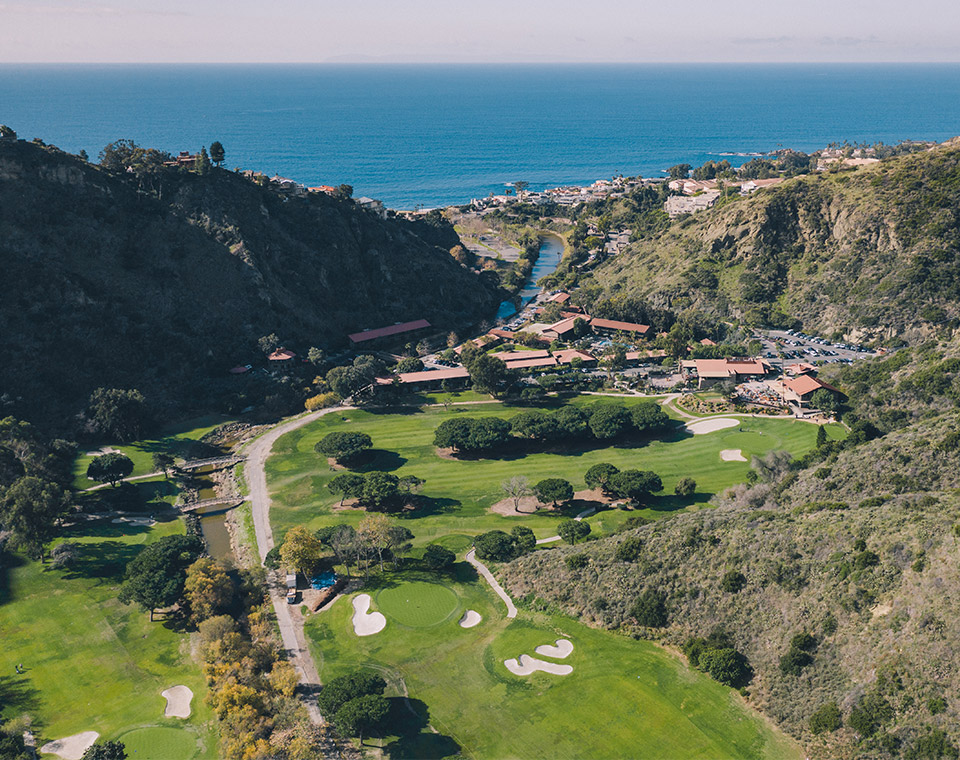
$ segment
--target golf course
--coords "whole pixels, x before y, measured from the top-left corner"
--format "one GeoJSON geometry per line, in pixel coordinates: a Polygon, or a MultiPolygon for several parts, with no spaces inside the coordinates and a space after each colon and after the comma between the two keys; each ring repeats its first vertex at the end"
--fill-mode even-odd
{"type": "MultiPolygon", "coordinates": [[[[490,507],[504,499],[501,482],[522,474],[532,483],[551,476],[569,480],[577,491],[585,489],[584,472],[597,463],[653,471],[663,479],[663,491],[633,510],[603,509],[586,518],[595,536],[614,532],[633,514],[656,520],[681,510],[705,509],[712,494],[745,480],[752,456],[783,449],[798,457],[815,446],[818,426],[787,418],[743,417],[686,427],[680,423],[660,436],[611,445],[589,440],[570,447],[459,458],[435,449],[433,432],[442,421],[456,417],[510,417],[529,407],[490,402],[387,410],[337,410],[279,438],[265,467],[272,500],[270,516],[279,542],[286,531],[301,524],[312,531],[339,523],[356,526],[367,513],[331,493],[326,484],[342,470],[314,451],[315,443],[334,431],[367,433],[373,449],[349,469],[358,472],[384,471],[425,480],[415,506],[391,516],[414,534],[411,554],[397,569],[372,570],[357,594],[352,591],[318,613],[306,613],[305,630],[323,682],[366,668],[385,678],[392,707],[387,729],[364,740],[395,757],[440,758],[460,754],[477,758],[789,758],[802,756],[793,741],[776,731],[733,690],[688,667],[685,660],[650,642],[591,628],[518,598],[519,615],[511,620],[504,604],[464,558],[478,533],[526,525],[540,538],[554,536],[559,518],[572,516],[570,508],[509,515],[494,513],[490,507]],[[432,572],[421,559],[428,544],[438,544],[455,553],[457,562],[446,571],[432,572]],[[689,497],[673,496],[674,484],[687,475],[696,479],[697,491],[689,497]]],[[[640,400],[583,396],[567,402],[588,408],[611,403],[629,406],[640,400]]],[[[843,428],[828,425],[827,436],[842,438],[843,428]]]]}

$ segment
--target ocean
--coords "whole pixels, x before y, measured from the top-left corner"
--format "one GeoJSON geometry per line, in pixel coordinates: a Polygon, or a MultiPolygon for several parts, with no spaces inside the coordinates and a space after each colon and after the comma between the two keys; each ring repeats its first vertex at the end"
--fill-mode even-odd
{"type": "Polygon", "coordinates": [[[906,139],[942,140],[960,134],[960,65],[688,65],[141,65],[0,65],[0,120],[28,139],[38,137],[71,153],[85,149],[94,161],[102,146],[121,137],[169,151],[196,150],[218,139],[227,151],[226,165],[276,173],[310,185],[353,184],[356,195],[378,198],[392,208],[434,207],[503,191],[506,183],[524,179],[532,189],[589,182],[617,174],[659,176],[671,165],[725,157],[739,165],[751,154],[785,147],[810,151],[836,141],[893,143],[906,139]]]}

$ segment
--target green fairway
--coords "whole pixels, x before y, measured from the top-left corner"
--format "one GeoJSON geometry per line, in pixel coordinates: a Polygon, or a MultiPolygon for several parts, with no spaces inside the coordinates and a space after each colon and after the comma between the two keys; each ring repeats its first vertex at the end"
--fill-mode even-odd
{"type": "MultiPolygon", "coordinates": [[[[306,629],[324,681],[360,667],[374,668],[388,680],[388,696],[409,692],[410,703],[439,733],[400,731],[383,739],[391,758],[442,757],[460,752],[480,760],[504,758],[590,758],[596,760],[628,758],[687,759],[800,758],[800,751],[790,740],[769,728],[733,691],[700,674],[655,645],[587,627],[567,618],[523,612],[513,621],[505,619],[503,604],[476,580],[469,565],[457,565],[458,579],[449,581],[460,600],[452,615],[429,629],[391,625],[375,636],[357,637],[352,631],[350,598],[341,599],[329,609],[308,619],[306,629]],[[510,674],[502,661],[520,656],[562,637],[572,640],[575,652],[561,662],[573,666],[572,675],[560,676],[538,673],[526,678],[510,674]],[[457,622],[465,609],[477,610],[484,618],[476,628],[462,629],[457,622]]],[[[416,595],[423,584],[418,573],[373,578],[385,588],[398,598],[416,595]]]]}
{"type": "MultiPolygon", "coordinates": [[[[633,468],[655,471],[663,479],[664,491],[639,513],[649,518],[680,509],[701,508],[714,493],[745,480],[751,456],[781,448],[799,456],[814,447],[818,427],[793,419],[742,418],[738,426],[703,435],[674,432],[665,439],[604,448],[595,444],[561,451],[533,453],[523,457],[454,460],[439,457],[433,445],[433,432],[444,419],[456,416],[513,416],[524,408],[499,403],[448,407],[408,408],[395,412],[352,410],[332,413],[279,439],[267,464],[267,476],[273,502],[270,517],[279,540],[291,526],[303,524],[312,529],[339,522],[357,523],[364,513],[358,510],[335,510],[338,500],[325,486],[335,472],[313,451],[314,444],[327,433],[338,430],[363,432],[372,436],[375,452],[360,471],[380,469],[402,476],[415,475],[426,480],[422,493],[426,506],[403,518],[420,544],[453,533],[476,533],[496,528],[508,530],[516,524],[527,524],[540,537],[554,535],[559,513],[546,511],[523,517],[504,517],[490,512],[488,507],[504,498],[499,484],[516,475],[525,475],[532,484],[547,476],[569,479],[577,490],[584,489],[583,474],[594,464],[607,461],[622,469],[633,468]],[[677,480],[691,475],[699,484],[695,496],[683,499],[672,495],[677,480]],[[720,451],[739,448],[748,462],[722,461],[720,451]]],[[[595,530],[612,530],[634,512],[602,512],[589,519],[595,530]]],[[[583,396],[570,402],[585,406],[608,403],[635,404],[638,399],[583,396]]],[[[827,426],[828,435],[839,438],[843,433],[841,426],[827,426]]]]}
{"type": "Polygon", "coordinates": [[[414,583],[404,583],[397,586],[382,589],[376,597],[377,608],[387,616],[405,626],[422,628],[432,626],[447,620],[457,608],[459,601],[457,595],[447,587],[436,583],[418,582],[414,583]]]}
{"type": "Polygon", "coordinates": [[[177,457],[190,457],[192,449],[203,436],[228,420],[226,417],[213,415],[187,421],[163,431],[157,437],[128,444],[121,444],[105,441],[98,445],[86,445],[74,463],[74,488],[82,490],[97,484],[86,477],[87,466],[94,457],[92,452],[99,451],[102,446],[108,446],[127,455],[134,463],[133,477],[148,474],[155,471],[152,459],[153,453],[164,452],[177,457]]]}
{"type": "Polygon", "coordinates": [[[178,728],[158,726],[151,726],[132,730],[118,737],[125,745],[129,760],[170,760],[174,758],[178,760],[193,760],[198,754],[197,737],[189,731],[178,728]]]}
{"type": "Polygon", "coordinates": [[[182,683],[194,691],[193,714],[187,723],[191,728],[192,746],[196,749],[198,735],[205,749],[202,758],[216,758],[217,739],[211,711],[204,703],[206,689],[199,665],[191,659],[189,638],[160,619],[151,623],[139,607],[123,605],[116,598],[125,565],[143,545],[166,535],[184,532],[181,520],[172,520],[149,527],[101,522],[64,530],[64,539],[81,544],[81,558],[69,570],[56,570],[33,561],[18,559],[13,567],[0,570],[0,629],[2,636],[0,671],[4,718],[27,713],[33,717],[36,733],[45,741],[92,730],[109,740],[132,728],[162,722],[165,703],[160,691],[182,683]],[[14,676],[14,664],[24,664],[25,675],[14,676]]]}

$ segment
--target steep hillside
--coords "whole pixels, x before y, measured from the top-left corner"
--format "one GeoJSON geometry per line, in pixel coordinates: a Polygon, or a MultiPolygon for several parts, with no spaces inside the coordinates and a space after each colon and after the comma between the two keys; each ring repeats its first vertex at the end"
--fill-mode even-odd
{"type": "Polygon", "coordinates": [[[490,315],[498,300],[495,292],[436,243],[457,240],[454,232],[376,217],[351,202],[322,195],[290,199],[225,170],[213,169],[206,175],[166,168],[146,174],[110,172],[48,147],[0,139],[0,323],[0,391],[10,412],[30,417],[72,415],[95,386],[134,387],[167,401],[197,396],[198,378],[222,378],[229,367],[254,359],[257,338],[273,332],[294,348],[343,346],[347,331],[425,317],[440,329],[459,327],[490,315]]]}
{"type": "Polygon", "coordinates": [[[859,169],[797,178],[673,223],[667,231],[638,240],[629,251],[599,268],[594,275],[613,307],[629,308],[631,298],[679,311],[691,305],[717,316],[741,318],[752,324],[796,324],[797,319],[808,330],[860,339],[871,336],[917,340],[936,326],[960,317],[960,141],[956,140],[927,152],[893,158],[859,169]]]}

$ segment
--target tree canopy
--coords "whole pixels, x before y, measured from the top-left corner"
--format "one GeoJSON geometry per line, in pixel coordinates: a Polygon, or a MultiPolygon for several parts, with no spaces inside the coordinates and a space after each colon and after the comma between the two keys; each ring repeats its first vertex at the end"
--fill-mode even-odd
{"type": "Polygon", "coordinates": [[[199,537],[174,535],[164,537],[145,547],[126,567],[126,578],[120,590],[119,599],[126,604],[135,603],[150,613],[151,621],[156,609],[173,605],[182,598],[186,579],[186,569],[203,553],[203,545],[199,537]]]}
{"type": "Polygon", "coordinates": [[[477,556],[484,560],[509,561],[517,555],[516,539],[504,532],[497,529],[474,537],[474,545],[477,556]]]}
{"type": "Polygon", "coordinates": [[[109,483],[114,486],[132,473],[134,468],[133,461],[124,454],[117,452],[112,452],[93,458],[89,464],[86,473],[88,478],[101,483],[109,483]]]}
{"type": "Polygon", "coordinates": [[[579,521],[574,519],[566,519],[560,521],[557,526],[558,535],[566,542],[573,545],[590,534],[591,528],[589,524],[583,521],[579,521]]]}
{"type": "Polygon", "coordinates": [[[328,434],[315,445],[315,450],[322,455],[333,458],[339,462],[346,462],[356,458],[363,452],[372,447],[372,439],[368,434],[358,432],[336,431],[328,434]]]}
{"type": "Polygon", "coordinates": [[[573,498],[574,492],[573,488],[569,481],[559,478],[548,478],[540,481],[533,487],[534,495],[543,503],[552,503],[555,507],[561,502],[566,502],[573,498]]]}
{"type": "Polygon", "coordinates": [[[115,389],[99,388],[94,391],[89,400],[86,412],[86,416],[92,431],[123,442],[130,442],[142,437],[148,426],[149,416],[144,397],[140,392],[134,389],[115,389]]]}
{"type": "Polygon", "coordinates": [[[55,536],[55,524],[66,512],[70,505],[70,498],[57,483],[29,475],[20,478],[7,489],[0,500],[0,521],[7,530],[11,531],[11,543],[30,555],[43,559],[45,544],[55,536]]]}

